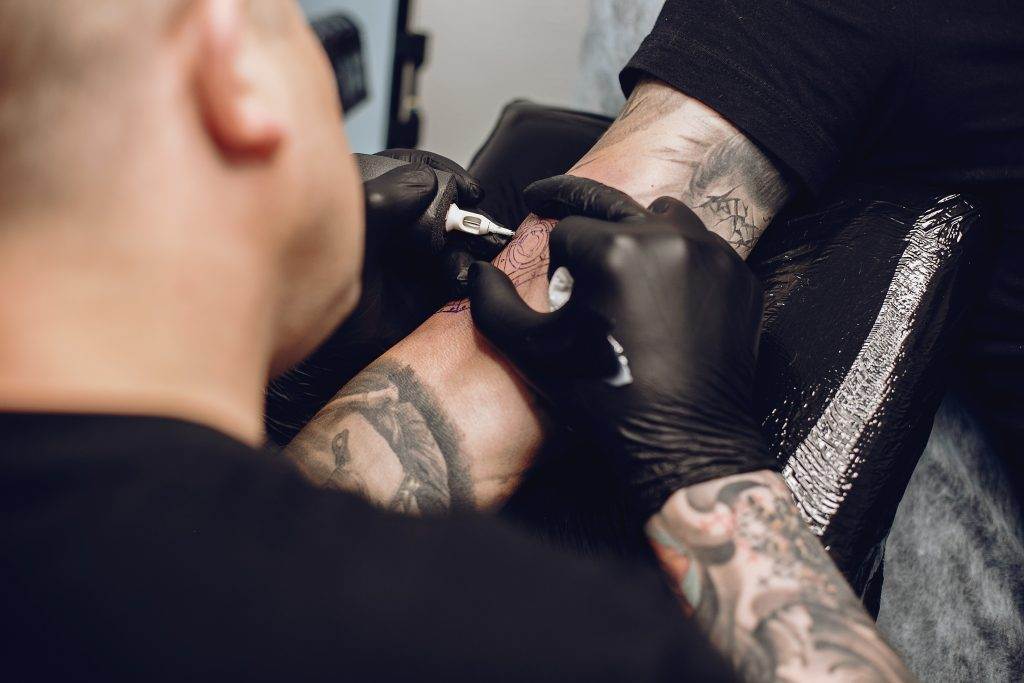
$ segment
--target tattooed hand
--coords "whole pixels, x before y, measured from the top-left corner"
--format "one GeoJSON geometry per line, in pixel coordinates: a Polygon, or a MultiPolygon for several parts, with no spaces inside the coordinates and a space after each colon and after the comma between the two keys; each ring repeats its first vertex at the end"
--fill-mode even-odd
{"type": "MultiPolygon", "coordinates": [[[[514,439],[505,445],[485,428],[500,419],[500,424],[516,431],[516,438],[525,439],[522,414],[512,409],[521,398],[511,377],[487,377],[487,356],[475,359],[485,367],[467,363],[459,368],[459,377],[447,376],[444,394],[435,391],[447,361],[458,347],[458,334],[444,323],[465,319],[465,331],[473,329],[468,318],[469,301],[453,302],[419,330],[445,329],[442,344],[432,344],[429,334],[414,335],[354,379],[295,438],[284,451],[314,483],[353,491],[384,507],[401,512],[439,512],[462,509],[491,509],[499,506],[510,497],[530,465],[536,446],[517,446],[514,439]],[[467,440],[444,408],[442,398],[475,408],[467,440]],[[405,358],[403,364],[388,360],[389,355],[405,358]],[[424,365],[421,360],[429,355],[433,362],[424,365]],[[479,381],[464,382],[461,377],[472,377],[479,381]]],[[[547,301],[548,236],[555,222],[530,217],[495,262],[520,285],[523,296],[540,304],[547,301]]]]}
{"type": "Polygon", "coordinates": [[[704,626],[713,644],[731,659],[744,681],[905,681],[914,679],[882,637],[816,538],[804,524],[781,477],[768,471],[717,479],[679,491],[649,523],[647,529],[653,547],[685,608],[704,626]]]}

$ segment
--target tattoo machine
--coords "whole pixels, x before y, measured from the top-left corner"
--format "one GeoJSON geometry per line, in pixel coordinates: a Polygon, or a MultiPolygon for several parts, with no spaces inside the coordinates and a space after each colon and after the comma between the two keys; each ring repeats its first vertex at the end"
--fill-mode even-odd
{"type": "MultiPolygon", "coordinates": [[[[457,231],[476,236],[484,236],[491,234],[512,237],[515,233],[495,223],[482,214],[462,210],[454,202],[457,190],[454,176],[447,172],[432,169],[438,178],[438,194],[420,219],[417,227],[429,236],[430,246],[435,253],[439,253],[445,245],[447,233],[457,231]]],[[[406,165],[406,162],[386,157],[361,154],[354,154],[363,181],[372,180],[396,168],[406,165]]]]}

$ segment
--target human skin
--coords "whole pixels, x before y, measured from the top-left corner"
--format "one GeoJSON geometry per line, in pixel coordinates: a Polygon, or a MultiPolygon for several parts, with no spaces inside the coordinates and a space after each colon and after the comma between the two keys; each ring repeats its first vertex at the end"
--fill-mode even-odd
{"type": "Polygon", "coordinates": [[[646,525],[647,536],[685,613],[695,619],[712,643],[732,664],[743,681],[910,681],[915,680],[877,629],[820,542],[799,516],[785,482],[775,472],[761,471],[713,480],[678,490],[646,525]]]}

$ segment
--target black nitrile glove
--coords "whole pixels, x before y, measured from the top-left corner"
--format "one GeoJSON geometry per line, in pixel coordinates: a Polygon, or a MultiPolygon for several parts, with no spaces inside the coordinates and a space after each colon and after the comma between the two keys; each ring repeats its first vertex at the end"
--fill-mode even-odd
{"type": "Polygon", "coordinates": [[[550,236],[550,273],[567,267],[575,281],[569,302],[555,313],[537,313],[523,301],[505,274],[488,264],[476,263],[470,273],[472,315],[478,329],[499,349],[569,425],[615,459],[646,520],[679,488],[729,475],[775,467],[750,408],[762,308],[762,290],[750,270],[723,239],[708,230],[687,206],[671,198],[658,199],[647,211],[623,193],[590,180],[561,176],[536,183],[526,190],[526,202],[537,215],[563,219],[550,236]],[[612,349],[621,344],[621,356],[612,349]]]}
{"type": "MultiPolygon", "coordinates": [[[[449,233],[445,247],[439,258],[441,272],[451,285],[451,295],[452,299],[465,297],[469,267],[476,260],[493,260],[509,242],[510,238],[493,234],[478,237],[459,233],[449,233]]],[[[456,204],[463,209],[480,212],[476,205],[484,198],[484,191],[477,180],[472,177],[460,165],[445,157],[425,151],[412,149],[391,149],[378,153],[378,155],[450,173],[454,176],[457,191],[456,204]]]]}
{"type": "Polygon", "coordinates": [[[271,384],[268,391],[267,429],[274,443],[285,444],[343,385],[374,360],[405,337],[446,302],[464,295],[469,266],[477,258],[494,258],[505,243],[451,240],[440,256],[410,245],[421,244],[406,234],[435,197],[438,184],[432,168],[448,171],[455,176],[460,206],[472,207],[484,194],[478,183],[461,167],[444,157],[416,150],[389,150],[381,155],[410,162],[409,166],[399,167],[365,183],[366,243],[362,296],[355,310],[340,328],[308,359],[271,384]]]}

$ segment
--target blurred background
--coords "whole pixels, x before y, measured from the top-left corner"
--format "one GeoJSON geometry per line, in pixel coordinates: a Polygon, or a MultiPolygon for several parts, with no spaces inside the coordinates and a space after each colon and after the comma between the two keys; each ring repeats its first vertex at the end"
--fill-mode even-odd
{"type": "MultiPolygon", "coordinates": [[[[627,60],[643,32],[631,30],[626,45],[597,44],[587,29],[595,17],[624,11],[603,0],[351,0],[302,0],[302,5],[312,20],[342,13],[358,31],[366,83],[366,98],[349,108],[346,125],[355,150],[368,153],[395,146],[419,146],[466,163],[486,137],[505,103],[522,97],[540,103],[614,114],[621,103],[615,80],[616,69],[627,60]],[[581,66],[589,57],[591,62],[600,61],[611,66],[588,70],[599,73],[602,83],[595,85],[581,78],[581,66]]],[[[629,12],[629,25],[652,25],[659,2],[637,2],[629,12]]]]}

